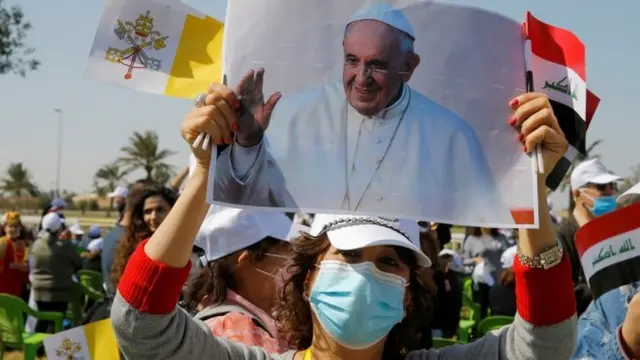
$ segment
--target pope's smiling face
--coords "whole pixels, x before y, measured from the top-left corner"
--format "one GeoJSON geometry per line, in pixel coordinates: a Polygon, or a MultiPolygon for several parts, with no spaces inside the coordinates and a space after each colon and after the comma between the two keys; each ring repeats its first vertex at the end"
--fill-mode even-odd
{"type": "Polygon", "coordinates": [[[348,25],[343,43],[344,51],[344,60],[343,81],[346,97],[349,103],[361,114],[369,117],[378,114],[397,99],[404,83],[408,81],[419,62],[419,57],[408,49],[407,40],[412,48],[412,42],[408,39],[407,35],[381,22],[373,20],[361,20],[348,25]]]}

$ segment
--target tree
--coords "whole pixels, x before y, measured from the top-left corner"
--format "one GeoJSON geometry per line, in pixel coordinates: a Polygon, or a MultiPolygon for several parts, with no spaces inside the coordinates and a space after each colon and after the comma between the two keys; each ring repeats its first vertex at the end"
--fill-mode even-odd
{"type": "Polygon", "coordinates": [[[171,173],[174,167],[170,165],[164,160],[177,153],[170,150],[159,148],[159,137],[155,131],[145,131],[144,133],[134,132],[129,139],[129,145],[121,148],[121,150],[125,155],[119,158],[119,162],[125,167],[127,171],[133,171],[139,169],[146,171],[146,180],[153,180],[154,172],[166,172],[171,173]]]}
{"type": "Polygon", "coordinates": [[[159,168],[154,170],[152,176],[152,180],[159,185],[167,185],[167,184],[175,175],[175,171],[171,168],[167,169],[163,168],[159,168]]]}
{"type": "Polygon", "coordinates": [[[22,163],[11,163],[8,168],[5,177],[0,180],[0,191],[16,197],[20,197],[26,195],[32,196],[34,197],[40,195],[36,185],[32,181],[30,172],[24,167],[22,163]]]}
{"type": "MultiPolygon", "coordinates": [[[[100,196],[105,196],[108,192],[113,191],[128,173],[119,163],[116,162],[104,165],[95,172],[94,179],[94,186],[96,193],[100,196]]],[[[111,199],[109,209],[108,207],[107,216],[110,216],[110,213],[113,207],[113,199],[111,199]]]]}
{"type": "Polygon", "coordinates": [[[598,158],[601,156],[598,154],[594,154],[594,149],[603,142],[600,140],[596,140],[587,147],[584,155],[580,153],[577,154],[571,166],[565,175],[565,176],[560,187],[561,191],[569,190],[569,205],[568,212],[570,213],[574,210],[575,205],[572,194],[571,195],[570,180],[571,174],[576,166],[585,160],[594,158],[598,158]]]}
{"type": "Polygon", "coordinates": [[[9,8],[4,6],[4,0],[0,0],[0,74],[14,73],[24,77],[28,71],[36,70],[41,63],[31,57],[35,49],[26,46],[25,42],[26,34],[31,28],[31,23],[24,21],[24,15],[20,7],[14,6],[9,8]]]}

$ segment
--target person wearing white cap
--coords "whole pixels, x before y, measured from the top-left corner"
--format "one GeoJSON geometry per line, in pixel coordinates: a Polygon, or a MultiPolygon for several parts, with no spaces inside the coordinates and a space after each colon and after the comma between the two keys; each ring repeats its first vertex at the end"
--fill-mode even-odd
{"type": "Polygon", "coordinates": [[[81,253],[82,257],[85,259],[85,263],[84,268],[90,270],[101,272],[101,256],[104,244],[104,241],[102,237],[102,229],[100,226],[93,224],[95,225],[91,225],[87,233],[87,239],[89,240],[85,251],[81,253]]]}
{"type": "MultiPolygon", "coordinates": [[[[343,42],[344,66],[341,80],[280,99],[280,93],[273,94],[265,104],[249,104],[249,99],[262,99],[264,70],[250,70],[238,85],[244,106],[261,113],[252,114],[257,119],[270,117],[270,124],[281,140],[268,143],[262,140],[267,121],[257,126],[242,118],[232,146],[223,151],[216,164],[214,200],[241,205],[357,211],[382,214],[390,212],[408,217],[433,218],[511,224],[514,220],[498,190],[481,145],[472,127],[462,118],[410,87],[408,83],[420,62],[420,57],[414,50],[415,32],[402,11],[388,4],[374,3],[359,10],[346,25],[343,42]]],[[[216,123],[225,123],[213,137],[215,144],[234,135],[230,132],[222,133],[234,119],[225,119],[226,111],[216,111],[216,123]]],[[[216,84],[212,98],[220,98],[231,90],[216,84]]],[[[188,116],[201,117],[202,109],[196,109],[188,116]]]]}
{"type": "Polygon", "coordinates": [[[271,315],[275,299],[276,283],[276,275],[290,255],[289,233],[293,223],[284,213],[266,212],[224,207],[213,205],[203,223],[196,237],[195,245],[204,250],[204,254],[199,261],[204,264],[195,277],[191,277],[186,296],[188,309],[198,311],[195,317],[205,322],[215,336],[223,337],[252,346],[258,346],[276,354],[289,350],[285,343],[280,344],[277,327],[271,315]]]}
{"type": "Polygon", "coordinates": [[[82,239],[85,234],[85,233],[80,224],[78,223],[73,223],[69,228],[70,231],[74,237],[74,239],[73,239],[75,243],[79,243],[82,239]]]}
{"type": "MultiPolygon", "coordinates": [[[[570,265],[557,243],[548,213],[544,190],[546,178],[568,147],[547,99],[538,93],[522,93],[511,104],[527,104],[525,108],[516,107],[513,116],[516,126],[522,126],[522,137],[529,151],[541,146],[545,174],[539,174],[537,206],[539,229],[521,229],[514,269],[518,310],[513,324],[468,344],[438,349],[420,349],[419,339],[433,312],[433,298],[426,286],[430,260],[420,249],[418,222],[400,219],[351,215],[316,214],[310,231],[291,242],[291,263],[286,281],[278,291],[274,313],[279,329],[293,350],[277,355],[264,350],[212,335],[208,326],[177,306],[183,285],[189,275],[193,243],[209,209],[206,199],[212,151],[196,147],[190,148],[197,161],[181,195],[159,229],[146,241],[140,244],[129,259],[111,308],[111,323],[124,357],[130,359],[197,359],[264,360],[348,359],[369,360],[394,359],[425,360],[566,359],[571,356],[576,341],[575,316],[570,265]]],[[[182,126],[182,137],[191,145],[198,135],[214,126],[208,118],[204,117],[198,121],[186,117],[182,126]]]]}
{"type": "Polygon", "coordinates": [[[117,186],[113,191],[107,194],[107,198],[111,199],[117,210],[119,214],[119,219],[122,219],[126,203],[126,199],[129,191],[126,187],[121,186],[117,186]]]}
{"type": "Polygon", "coordinates": [[[584,312],[592,299],[591,293],[587,284],[577,250],[574,241],[575,235],[579,228],[592,219],[616,210],[617,206],[616,200],[617,184],[622,178],[610,172],[599,159],[595,158],[583,161],[575,167],[570,176],[571,194],[575,204],[573,211],[569,214],[568,218],[561,222],[557,231],[558,239],[569,256],[572,264],[575,293],[578,309],[578,316],[584,312]]]}
{"type": "Polygon", "coordinates": [[[432,321],[430,325],[431,329],[431,336],[434,338],[453,338],[458,332],[463,295],[462,294],[462,285],[457,272],[464,272],[464,267],[460,255],[456,252],[450,249],[443,249],[438,254],[438,261],[439,265],[432,276],[437,289],[437,307],[432,321]]]}
{"type": "MultiPolygon", "coordinates": [[[[34,242],[30,250],[32,269],[30,276],[33,294],[38,310],[45,311],[65,313],[70,300],[74,284],[72,277],[82,266],[82,260],[71,240],[60,240],[60,235],[67,231],[59,214],[55,212],[50,212],[43,217],[41,223],[43,230],[43,235],[34,242]]],[[[34,331],[44,333],[53,333],[53,322],[38,320],[34,331]]]]}

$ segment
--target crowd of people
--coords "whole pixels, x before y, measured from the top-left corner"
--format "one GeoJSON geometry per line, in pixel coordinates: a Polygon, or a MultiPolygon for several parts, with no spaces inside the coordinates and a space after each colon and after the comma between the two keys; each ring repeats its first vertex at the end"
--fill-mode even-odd
{"type": "MultiPolygon", "coordinates": [[[[639,282],[619,290],[625,297],[602,297],[593,302],[574,245],[575,231],[591,220],[634,201],[616,202],[618,180],[595,158],[577,165],[570,178],[576,208],[558,223],[542,193],[540,197],[540,230],[521,230],[466,227],[460,250],[452,250],[452,225],[382,218],[324,214],[288,214],[206,205],[205,198],[208,156],[194,151],[197,160],[184,186],[184,176],[170,188],[141,179],[129,188],[119,187],[111,194],[120,213],[116,223],[106,230],[94,225],[86,229],[66,221],[63,202],[56,198],[44,212],[37,229],[23,225],[19,212],[6,212],[2,218],[0,292],[20,297],[39,310],[66,313],[78,269],[88,269],[102,273],[105,297],[85,309],[84,323],[111,318],[122,355],[129,359],[157,358],[276,359],[356,358],[463,359],[562,359],[566,358],[633,359],[637,350],[638,326],[631,314],[637,318],[639,282]],[[467,287],[483,318],[499,315],[513,317],[513,323],[480,338],[479,332],[466,343],[436,350],[433,339],[458,338],[467,287]],[[550,269],[536,268],[525,260],[552,246],[561,246],[561,259],[550,269]],[[607,323],[595,322],[596,315],[616,321],[607,323]],[[602,346],[602,335],[615,339],[602,346]]],[[[54,333],[52,321],[37,321],[35,332],[54,333]]],[[[186,129],[198,129],[187,120],[186,129]]]]}
{"type": "MultiPolygon", "coordinates": [[[[577,231],[591,221],[639,199],[617,201],[619,177],[611,173],[597,158],[577,165],[571,175],[571,194],[576,205],[564,220],[551,213],[544,184],[548,174],[566,153],[568,145],[546,95],[526,92],[505,104],[514,112],[509,121],[527,153],[537,148],[545,173],[538,175],[538,228],[522,230],[466,227],[460,249],[451,246],[453,225],[353,214],[290,214],[208,204],[206,200],[212,150],[191,144],[204,132],[213,145],[241,149],[239,134],[253,146],[262,142],[269,115],[262,94],[249,94],[251,107],[224,84],[213,84],[200,104],[188,113],[180,130],[191,151],[191,165],[166,187],[144,179],[110,193],[120,214],[115,224],[106,229],[91,225],[87,230],[66,220],[64,202],[56,198],[44,212],[37,228],[29,230],[16,211],[3,214],[0,241],[0,292],[21,298],[38,310],[66,313],[81,269],[100,273],[103,296],[86,306],[82,322],[86,324],[110,318],[122,359],[316,360],[323,359],[495,360],[638,359],[640,350],[640,282],[628,284],[594,300],[574,243],[577,231]],[[477,321],[463,339],[461,329],[470,309],[476,321],[499,316],[510,320],[490,331],[483,331],[477,321]],[[441,346],[447,338],[451,346],[441,346]]],[[[362,89],[356,96],[378,113],[394,103],[405,84],[400,71],[363,71],[357,63],[356,81],[362,89]],[[360,93],[376,92],[379,87],[385,90],[373,100],[360,93]]],[[[55,333],[52,321],[37,321],[34,332],[55,333]]],[[[233,188],[215,185],[222,197],[233,188]]]]}

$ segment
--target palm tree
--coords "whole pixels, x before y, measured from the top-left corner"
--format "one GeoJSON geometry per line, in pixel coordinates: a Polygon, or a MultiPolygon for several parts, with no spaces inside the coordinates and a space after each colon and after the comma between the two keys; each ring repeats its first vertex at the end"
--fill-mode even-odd
{"type": "MultiPolygon", "coordinates": [[[[125,169],[123,169],[119,163],[116,162],[104,165],[95,172],[94,179],[94,186],[96,193],[100,196],[105,196],[109,191],[113,191],[128,173],[125,169]]],[[[106,215],[110,217],[110,213],[113,207],[113,199],[111,199],[109,208],[106,215]]]]}
{"type": "Polygon", "coordinates": [[[175,175],[175,171],[171,168],[158,168],[153,171],[152,178],[154,182],[160,185],[166,185],[175,175]]]}
{"type": "Polygon", "coordinates": [[[20,197],[26,195],[37,197],[39,192],[36,185],[32,181],[31,175],[27,168],[21,163],[11,163],[8,168],[5,177],[0,180],[0,191],[16,197],[20,197]]]}
{"type": "Polygon", "coordinates": [[[146,180],[153,180],[153,171],[172,171],[174,167],[163,161],[169,157],[177,153],[167,149],[159,149],[159,137],[155,131],[145,131],[144,133],[136,132],[129,138],[129,145],[121,148],[121,150],[125,155],[118,160],[129,171],[140,169],[146,171],[146,180]]]}
{"type": "MultiPolygon", "coordinates": [[[[588,159],[597,158],[601,156],[598,154],[593,154],[595,148],[602,143],[602,140],[596,140],[587,147],[584,155],[580,153],[577,154],[571,166],[565,175],[562,182],[560,189],[561,191],[570,190],[570,179],[571,174],[576,165],[588,159]]],[[[569,206],[568,211],[570,215],[573,210],[575,205],[571,191],[569,191],[569,206]]]]}

